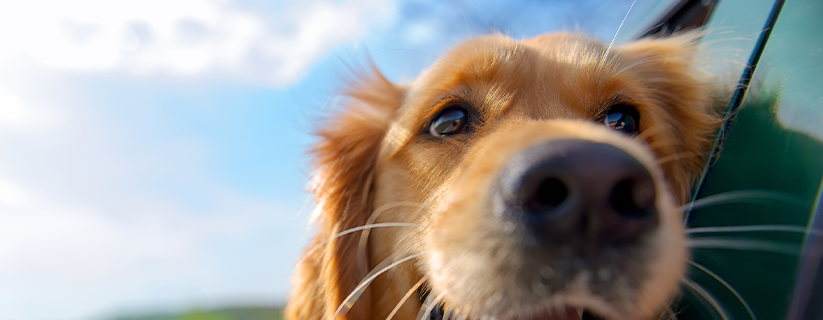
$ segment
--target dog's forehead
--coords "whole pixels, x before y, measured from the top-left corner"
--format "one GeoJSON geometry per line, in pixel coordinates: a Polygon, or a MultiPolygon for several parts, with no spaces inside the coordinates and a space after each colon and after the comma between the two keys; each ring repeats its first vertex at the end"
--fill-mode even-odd
{"type": "MultiPolygon", "coordinates": [[[[468,102],[487,119],[494,119],[504,112],[534,119],[561,117],[572,118],[587,118],[598,112],[601,105],[607,103],[623,90],[619,77],[614,77],[615,64],[624,64],[618,59],[602,59],[607,47],[596,41],[576,34],[550,34],[521,41],[516,41],[501,34],[475,38],[465,42],[446,54],[410,84],[404,101],[394,121],[393,132],[406,132],[406,138],[424,125],[442,105],[442,101],[455,98],[468,102]]],[[[393,141],[405,140],[390,133],[393,141]]]]}
{"type": "MultiPolygon", "coordinates": [[[[515,77],[527,81],[558,69],[574,69],[601,72],[603,64],[606,48],[602,43],[578,34],[556,33],[543,35],[521,41],[517,41],[502,35],[491,35],[468,40],[447,53],[413,82],[412,89],[430,90],[447,89],[456,85],[493,81],[505,82],[510,85],[517,85],[515,77]]],[[[615,63],[612,59],[609,63],[615,63]]]]}
{"type": "Polygon", "coordinates": [[[527,101],[521,107],[540,112],[540,107],[563,104],[562,111],[569,111],[569,103],[579,100],[589,103],[593,99],[600,100],[603,96],[613,94],[609,91],[610,83],[619,82],[614,76],[615,67],[623,62],[616,58],[604,59],[606,47],[597,41],[576,34],[552,34],[519,41],[500,35],[489,36],[472,39],[453,49],[422,74],[410,85],[407,98],[400,112],[401,116],[419,117],[428,114],[431,108],[436,107],[439,99],[458,97],[469,100],[477,108],[492,114],[502,109],[519,97],[526,97],[535,101],[527,101]]]}

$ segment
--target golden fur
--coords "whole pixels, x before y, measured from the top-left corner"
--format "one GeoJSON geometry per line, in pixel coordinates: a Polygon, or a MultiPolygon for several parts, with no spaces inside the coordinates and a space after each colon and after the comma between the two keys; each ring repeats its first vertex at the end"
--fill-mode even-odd
{"type": "Polygon", "coordinates": [[[313,151],[316,167],[313,189],[316,197],[317,234],[297,269],[286,315],[289,319],[385,319],[394,311],[393,319],[414,319],[424,312],[414,288],[424,280],[431,295],[451,311],[473,319],[482,317],[524,319],[540,313],[565,312],[568,307],[589,309],[608,319],[656,319],[674,298],[688,258],[681,214],[678,210],[705,161],[718,122],[711,109],[711,83],[701,74],[694,58],[697,33],[690,33],[668,38],[642,40],[609,49],[602,43],[580,35],[561,33],[540,36],[519,42],[498,34],[473,39],[455,48],[410,84],[401,86],[390,83],[378,71],[351,87],[347,106],[329,118],[318,132],[319,141],[313,151]],[[622,292],[619,299],[607,301],[589,288],[590,277],[601,275],[582,271],[565,290],[545,295],[510,278],[513,271],[530,269],[530,260],[519,252],[518,228],[494,219],[487,202],[494,177],[506,161],[520,150],[544,141],[569,137],[614,145],[631,155],[648,168],[657,183],[656,209],[661,212],[658,228],[638,248],[637,261],[643,262],[645,272],[631,275],[614,274],[613,292],[622,292]],[[481,119],[472,132],[438,139],[424,134],[434,115],[457,99],[471,104],[481,119]],[[617,96],[629,97],[640,116],[640,134],[634,138],[607,129],[596,117],[617,96]],[[622,276],[641,277],[641,285],[634,291],[621,287],[622,276]],[[374,271],[406,258],[370,282],[364,280],[374,271]],[[341,232],[372,224],[378,225],[338,236],[341,232]],[[362,294],[352,294],[362,282],[362,294]]]}

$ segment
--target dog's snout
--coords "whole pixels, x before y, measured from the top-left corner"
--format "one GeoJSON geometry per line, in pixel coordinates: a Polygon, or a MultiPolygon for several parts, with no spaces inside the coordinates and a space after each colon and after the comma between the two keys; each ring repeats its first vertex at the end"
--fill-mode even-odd
{"type": "Polygon", "coordinates": [[[527,229],[538,238],[556,244],[572,244],[576,246],[589,248],[633,240],[657,225],[656,195],[654,179],[644,165],[620,148],[608,144],[574,139],[550,141],[527,149],[514,156],[504,167],[500,175],[498,195],[506,211],[513,214],[523,221],[527,229]]]}

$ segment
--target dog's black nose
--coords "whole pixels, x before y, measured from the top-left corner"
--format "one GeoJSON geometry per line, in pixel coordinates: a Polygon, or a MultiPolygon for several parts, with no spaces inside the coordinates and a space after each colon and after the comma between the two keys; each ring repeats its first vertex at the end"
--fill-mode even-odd
{"type": "Polygon", "coordinates": [[[550,141],[527,149],[513,157],[502,169],[498,187],[498,198],[506,210],[519,218],[536,238],[555,244],[568,244],[582,248],[598,248],[605,245],[631,241],[657,225],[658,217],[655,204],[656,200],[655,182],[647,169],[631,155],[612,145],[576,139],[550,141]]]}

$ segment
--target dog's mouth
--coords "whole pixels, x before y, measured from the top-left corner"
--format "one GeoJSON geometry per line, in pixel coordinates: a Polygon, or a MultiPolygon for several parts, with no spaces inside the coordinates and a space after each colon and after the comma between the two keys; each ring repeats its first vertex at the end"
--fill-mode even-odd
{"type": "MultiPolygon", "coordinates": [[[[606,318],[599,315],[587,308],[583,308],[571,306],[565,306],[565,308],[557,308],[552,311],[547,311],[538,315],[514,317],[496,318],[494,319],[509,320],[607,320],[606,318]]],[[[471,320],[473,319],[448,312],[445,304],[439,303],[428,312],[429,316],[422,320],[453,320],[460,319],[471,320]]],[[[421,286],[418,292],[421,303],[428,305],[432,301],[428,301],[430,290],[423,288],[428,286],[421,286]]]]}

